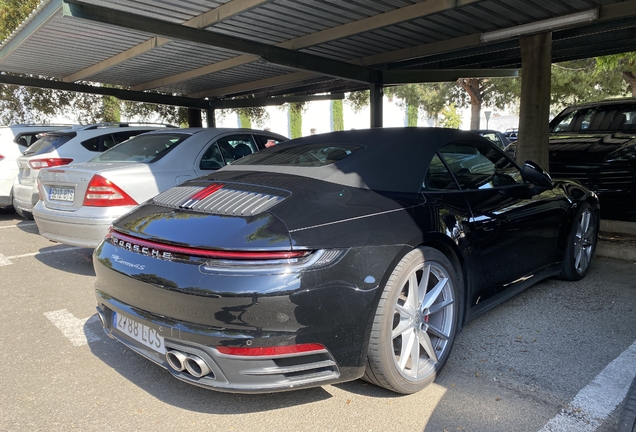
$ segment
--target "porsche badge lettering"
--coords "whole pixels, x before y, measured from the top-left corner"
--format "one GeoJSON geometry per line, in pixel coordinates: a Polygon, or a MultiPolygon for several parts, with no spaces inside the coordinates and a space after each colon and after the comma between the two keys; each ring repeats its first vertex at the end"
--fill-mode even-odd
{"type": "Polygon", "coordinates": [[[173,254],[169,252],[162,251],[157,249],[151,248],[133,243],[118,239],[114,237],[111,237],[111,242],[115,245],[127,250],[134,252],[143,254],[149,256],[160,258],[169,259],[173,258],[173,254]]]}

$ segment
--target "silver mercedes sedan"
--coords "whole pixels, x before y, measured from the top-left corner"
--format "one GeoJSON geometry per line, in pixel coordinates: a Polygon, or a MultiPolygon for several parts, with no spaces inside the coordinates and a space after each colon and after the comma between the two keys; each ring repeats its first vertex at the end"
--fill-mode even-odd
{"type": "Polygon", "coordinates": [[[77,246],[95,248],[104,237],[113,221],[127,213],[138,205],[166,190],[187,180],[207,174],[249,154],[288,139],[270,132],[245,129],[192,128],[154,131],[134,137],[104,152],[88,162],[66,166],[42,169],[38,177],[40,199],[32,211],[41,235],[53,241],[77,246]]]}

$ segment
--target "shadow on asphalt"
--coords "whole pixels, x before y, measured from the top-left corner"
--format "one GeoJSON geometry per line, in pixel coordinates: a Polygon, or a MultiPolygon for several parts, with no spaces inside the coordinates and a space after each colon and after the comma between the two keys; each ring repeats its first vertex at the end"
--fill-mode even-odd
{"type": "Polygon", "coordinates": [[[54,244],[54,245],[40,249],[38,254],[34,257],[36,260],[49,267],[66,272],[84,276],[95,276],[92,260],[92,255],[93,249],[83,248],[76,248],[61,244],[54,244]]]}

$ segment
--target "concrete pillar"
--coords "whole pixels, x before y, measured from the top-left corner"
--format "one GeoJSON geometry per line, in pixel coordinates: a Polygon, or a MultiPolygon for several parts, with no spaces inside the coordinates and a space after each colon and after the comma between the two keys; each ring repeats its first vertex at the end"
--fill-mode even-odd
{"type": "Polygon", "coordinates": [[[210,128],[216,127],[215,113],[215,109],[212,107],[210,107],[206,109],[207,121],[207,127],[210,128]]]}
{"type": "Polygon", "coordinates": [[[201,110],[196,108],[188,108],[188,123],[189,127],[202,127],[202,121],[201,110]]]}
{"type": "Polygon", "coordinates": [[[370,128],[383,127],[383,86],[380,84],[371,84],[370,91],[370,128]]]}
{"type": "Polygon", "coordinates": [[[549,131],[550,88],[551,82],[551,32],[536,35],[520,37],[520,42],[522,65],[521,82],[520,114],[517,153],[517,160],[521,165],[527,160],[531,160],[542,166],[545,170],[549,170],[549,153],[548,149],[549,131]]]}

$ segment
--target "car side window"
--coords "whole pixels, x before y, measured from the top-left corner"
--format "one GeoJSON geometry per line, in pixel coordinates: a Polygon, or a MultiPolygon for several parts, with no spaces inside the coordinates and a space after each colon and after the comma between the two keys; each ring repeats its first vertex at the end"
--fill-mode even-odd
{"type": "Polygon", "coordinates": [[[216,142],[222,154],[225,164],[229,164],[245,156],[249,155],[258,151],[258,149],[251,135],[247,134],[241,134],[239,135],[232,135],[221,138],[216,142]]]}
{"type": "Polygon", "coordinates": [[[211,144],[205,152],[199,164],[199,168],[202,170],[215,170],[219,169],[225,165],[224,160],[222,156],[217,142],[211,144]]]}
{"type": "Polygon", "coordinates": [[[82,142],[81,143],[82,146],[86,149],[90,151],[97,152],[99,152],[99,143],[100,137],[95,137],[90,139],[89,139],[82,142]]]}
{"type": "Polygon", "coordinates": [[[451,173],[439,157],[438,155],[434,155],[427,171],[423,184],[423,190],[429,191],[442,190],[459,190],[459,187],[451,173]]]}
{"type": "Polygon", "coordinates": [[[575,117],[576,111],[573,111],[567,115],[555,126],[551,132],[558,132],[569,131],[571,128],[572,121],[575,117]]]}
{"type": "Polygon", "coordinates": [[[274,137],[263,135],[255,135],[256,138],[259,143],[259,147],[262,149],[263,148],[267,148],[272,147],[284,141],[274,137]]]}
{"type": "Polygon", "coordinates": [[[440,149],[439,154],[454,175],[462,190],[486,189],[500,187],[510,186],[524,183],[519,169],[505,154],[491,144],[484,142],[467,142],[451,142],[440,149]]]}

